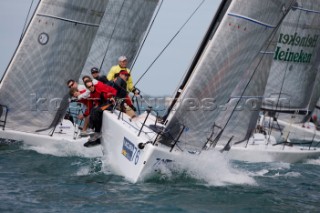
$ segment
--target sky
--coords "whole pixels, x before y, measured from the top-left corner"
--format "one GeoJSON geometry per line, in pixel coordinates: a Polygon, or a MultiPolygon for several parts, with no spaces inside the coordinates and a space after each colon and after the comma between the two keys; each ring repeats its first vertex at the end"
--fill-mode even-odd
{"type": "MultiPolygon", "coordinates": [[[[172,42],[137,85],[143,94],[155,96],[171,96],[175,91],[182,79],[184,74],[188,68],[197,49],[221,0],[163,0],[163,3],[149,35],[136,63],[132,70],[132,76],[135,83],[145,71],[187,20],[201,3],[201,6],[191,19],[172,42]]],[[[0,73],[1,77],[11,59],[18,44],[31,3],[35,6],[39,0],[1,0],[0,7],[0,73]]]]}

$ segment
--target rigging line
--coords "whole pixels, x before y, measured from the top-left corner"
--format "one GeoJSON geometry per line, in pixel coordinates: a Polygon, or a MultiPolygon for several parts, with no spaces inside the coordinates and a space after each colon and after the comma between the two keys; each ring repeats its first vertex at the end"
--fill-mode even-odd
{"type": "MultiPolygon", "coordinates": [[[[313,86],[312,91],[310,95],[309,102],[307,107],[307,111],[309,111],[311,103],[313,98],[311,97],[313,97],[316,90],[316,86],[319,85],[315,82],[317,82],[317,79],[319,79],[320,73],[318,70],[317,73],[315,77],[313,82],[313,86]]],[[[319,49],[317,53],[318,55],[320,54],[319,49]]],[[[317,106],[316,104],[315,107],[317,106]]]]}
{"type": "MultiPolygon", "coordinates": [[[[218,141],[220,138],[225,129],[229,123],[233,115],[241,100],[241,98],[238,99],[240,100],[238,100],[227,121],[224,125],[221,131],[216,137],[213,141],[218,141]]],[[[276,32],[287,15],[291,9],[294,1],[296,0],[291,0],[290,6],[289,6],[287,10],[274,29],[270,36],[270,38],[273,38],[276,34],[276,32]]],[[[259,66],[260,66],[263,57],[261,57],[249,80],[246,85],[242,92],[240,97],[243,97],[246,90],[251,82],[257,71],[259,66]]],[[[270,39],[268,43],[266,41],[267,45],[265,48],[267,48],[271,45],[272,41],[272,39],[270,39]]],[[[259,51],[257,55],[260,54],[261,51],[259,51]]],[[[263,46],[261,49],[262,49],[265,47],[263,46]]],[[[206,144],[203,146],[206,147],[206,144]]]]}
{"type": "MultiPolygon", "coordinates": [[[[282,92],[286,78],[287,73],[288,69],[289,63],[287,63],[285,73],[284,71],[284,76],[281,83],[281,86],[278,97],[275,109],[277,110],[278,107],[280,103],[278,102],[280,102],[280,98],[282,94],[282,92]]],[[[268,132],[269,137],[268,138],[268,143],[270,140],[271,134],[273,130],[273,124],[269,123],[270,126],[271,124],[271,127],[268,132]]],[[[298,22],[300,21],[298,21],[296,26],[296,30],[297,29],[299,24],[298,22]]],[[[276,114],[275,116],[277,120],[279,116],[279,113],[278,116],[276,114]]],[[[300,19],[301,14],[300,12],[299,18],[298,20],[300,19]]],[[[293,5],[292,8],[294,8],[293,5]]]]}
{"type": "Polygon", "coordinates": [[[25,32],[27,25],[27,24],[31,10],[34,2],[34,0],[32,0],[31,4],[28,11],[27,16],[25,20],[25,21],[21,35],[19,41],[20,44],[22,40],[25,33],[25,32]]]}
{"type": "Polygon", "coordinates": [[[146,74],[150,69],[153,65],[159,58],[162,54],[168,47],[181,31],[185,26],[191,19],[194,15],[199,9],[205,1],[206,0],[203,0],[194,11],[189,17],[186,21],[179,29],[176,33],[167,44],[158,55],[149,66],[147,69],[141,76],[137,81],[134,86],[135,87],[146,74]]]}
{"type": "Polygon", "coordinates": [[[162,6],[164,0],[161,0],[157,11],[155,14],[155,15],[149,27],[148,28],[141,45],[140,46],[137,53],[135,58],[134,59],[132,64],[131,65],[131,73],[133,73],[133,68],[136,62],[138,57],[140,54],[142,49],[149,34],[154,23],[154,21],[155,21],[162,6]]]}
{"type": "Polygon", "coordinates": [[[232,0],[223,0],[220,4],[214,15],[211,20],[208,26],[205,34],[203,37],[201,42],[196,51],[196,53],[193,58],[191,63],[187,69],[182,80],[180,81],[179,85],[174,93],[175,94],[173,100],[167,108],[165,113],[163,116],[163,120],[167,120],[168,117],[170,113],[176,104],[184,89],[189,81],[190,77],[193,75],[195,68],[199,62],[200,59],[204,50],[205,50],[207,46],[209,41],[211,40],[217,29],[220,24],[220,22],[225,14],[230,5],[231,1],[232,0]]]}
{"type": "MultiPolygon", "coordinates": [[[[124,6],[125,0],[123,0],[120,10],[118,14],[118,16],[115,24],[111,35],[109,40],[108,43],[104,56],[104,57],[100,65],[99,69],[100,71],[102,67],[106,58],[106,56],[108,52],[111,41],[115,32],[116,27],[118,26],[118,21],[119,23],[121,13],[124,6]]],[[[106,10],[105,11],[106,13],[106,10]]]]}

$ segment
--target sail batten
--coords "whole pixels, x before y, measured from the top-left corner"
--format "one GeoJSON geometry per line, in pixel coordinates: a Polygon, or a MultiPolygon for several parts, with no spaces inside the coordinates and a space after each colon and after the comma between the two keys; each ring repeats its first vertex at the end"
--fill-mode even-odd
{"type": "Polygon", "coordinates": [[[307,12],[313,13],[320,14],[320,10],[314,10],[301,7],[292,7],[295,9],[301,10],[307,12]]]}
{"type": "Polygon", "coordinates": [[[47,17],[49,18],[58,19],[64,21],[71,22],[77,24],[87,25],[88,26],[98,27],[101,25],[90,23],[80,22],[80,21],[68,19],[61,17],[55,16],[44,14],[37,14],[37,16],[47,17]]]}
{"type": "Polygon", "coordinates": [[[262,22],[258,20],[251,18],[247,16],[242,15],[233,13],[228,13],[229,16],[231,16],[242,19],[249,21],[256,24],[260,25],[264,27],[272,28],[276,28],[276,26],[271,25],[267,23],[262,22]]]}

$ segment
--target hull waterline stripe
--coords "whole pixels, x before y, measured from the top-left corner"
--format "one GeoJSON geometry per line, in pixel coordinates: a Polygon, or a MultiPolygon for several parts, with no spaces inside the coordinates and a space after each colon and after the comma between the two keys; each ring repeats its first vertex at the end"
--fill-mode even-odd
{"type": "Polygon", "coordinates": [[[320,11],[313,10],[307,9],[300,7],[292,7],[293,9],[297,9],[303,11],[313,13],[320,14],[320,11]]]}
{"type": "Polygon", "coordinates": [[[90,23],[75,21],[77,20],[68,19],[56,16],[47,15],[43,14],[37,14],[37,16],[46,17],[60,20],[73,23],[78,24],[89,26],[95,27],[99,27],[99,25],[90,23]]]}
{"type": "Polygon", "coordinates": [[[233,13],[228,13],[228,15],[234,17],[246,20],[262,26],[269,28],[276,28],[276,26],[270,25],[266,23],[264,23],[260,21],[256,20],[246,16],[240,15],[233,13]]]}

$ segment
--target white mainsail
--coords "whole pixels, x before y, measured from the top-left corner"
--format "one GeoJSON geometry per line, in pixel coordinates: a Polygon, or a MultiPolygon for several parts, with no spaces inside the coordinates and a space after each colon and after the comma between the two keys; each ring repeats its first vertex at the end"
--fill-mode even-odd
{"type": "Polygon", "coordinates": [[[8,111],[6,122],[6,127],[20,131],[33,132],[47,128],[54,127],[64,114],[68,105],[67,100],[68,96],[66,82],[70,79],[76,79],[79,77],[89,52],[105,10],[108,0],[79,0],[75,1],[65,0],[42,0],[39,4],[28,28],[1,82],[0,89],[0,105],[7,107],[8,111]]]}
{"type": "Polygon", "coordinates": [[[273,64],[270,73],[266,89],[264,96],[266,99],[263,104],[263,110],[290,113],[295,113],[306,114],[313,110],[320,95],[319,80],[320,48],[320,2],[312,0],[298,0],[284,21],[279,30],[280,32],[275,50],[273,64]]]}
{"type": "Polygon", "coordinates": [[[159,0],[109,0],[105,13],[93,44],[88,58],[83,69],[82,75],[89,74],[92,67],[100,67],[103,73],[107,73],[111,67],[117,63],[117,60],[120,55],[126,55],[130,66],[132,63],[142,42],[151,19],[158,4],[159,0]]]}
{"type": "MultiPolygon", "coordinates": [[[[263,53],[260,51],[265,51],[277,28],[288,11],[291,7],[293,1],[277,0],[279,1],[237,0],[232,1],[224,1],[225,6],[217,23],[217,27],[212,32],[212,37],[208,42],[204,50],[184,88],[180,97],[180,103],[175,105],[175,109],[172,110],[167,120],[166,135],[161,137],[160,141],[168,145],[178,142],[183,141],[187,149],[200,150],[209,142],[215,138],[219,138],[219,134],[231,118],[235,105],[232,109],[226,108],[232,106],[234,99],[233,95],[237,95],[241,94],[241,98],[245,95],[262,96],[264,85],[259,85],[259,79],[265,78],[266,80],[267,75],[261,73],[256,76],[252,76],[258,64],[263,65],[263,61],[259,62],[258,58],[262,58],[263,53]],[[243,85],[248,85],[242,82],[246,81],[251,85],[249,90],[244,93],[236,90],[243,85]],[[248,77],[257,82],[248,82],[248,77]],[[253,92],[256,85],[258,92],[253,92]],[[217,128],[213,131],[214,124],[217,128]],[[226,115],[222,120],[224,112],[226,115]]],[[[251,116],[238,128],[247,131],[248,127],[252,122],[251,116]]],[[[249,112],[257,115],[259,111],[249,112]]],[[[242,137],[245,137],[242,132],[242,137]]]]}

